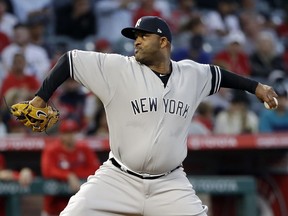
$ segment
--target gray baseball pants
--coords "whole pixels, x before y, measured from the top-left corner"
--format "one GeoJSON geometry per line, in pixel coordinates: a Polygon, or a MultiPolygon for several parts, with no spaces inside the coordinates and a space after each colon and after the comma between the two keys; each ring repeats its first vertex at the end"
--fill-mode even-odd
{"type": "Polygon", "coordinates": [[[78,192],[72,196],[67,206],[59,216],[207,216],[208,207],[204,206],[196,194],[192,186],[187,178],[183,168],[179,168],[166,176],[156,179],[142,179],[128,174],[116,167],[108,159],[96,172],[96,173],[88,178],[87,182],[83,184],[78,192]]]}

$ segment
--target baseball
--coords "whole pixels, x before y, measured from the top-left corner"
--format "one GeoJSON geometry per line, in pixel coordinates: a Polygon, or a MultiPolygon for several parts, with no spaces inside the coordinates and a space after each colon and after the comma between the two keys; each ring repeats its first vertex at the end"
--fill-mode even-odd
{"type": "MultiPolygon", "coordinates": [[[[269,103],[264,102],[264,105],[266,109],[271,109],[269,105],[267,104],[269,103]]],[[[274,97],[273,98],[276,104],[276,107],[273,109],[277,108],[278,104],[278,100],[274,97]]]]}

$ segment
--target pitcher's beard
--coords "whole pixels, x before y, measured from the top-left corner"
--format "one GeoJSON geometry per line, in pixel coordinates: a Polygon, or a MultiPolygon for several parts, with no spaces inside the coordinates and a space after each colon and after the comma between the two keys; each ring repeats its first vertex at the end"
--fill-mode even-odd
{"type": "Polygon", "coordinates": [[[136,61],[138,61],[138,62],[147,66],[152,65],[153,64],[153,60],[151,59],[146,58],[142,57],[140,57],[140,56],[136,54],[135,57],[136,61]]]}

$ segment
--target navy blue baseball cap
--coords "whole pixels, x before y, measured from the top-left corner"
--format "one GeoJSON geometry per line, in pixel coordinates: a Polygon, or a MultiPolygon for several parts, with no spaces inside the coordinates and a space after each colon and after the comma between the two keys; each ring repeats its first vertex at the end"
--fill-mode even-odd
{"type": "Polygon", "coordinates": [[[121,33],[124,36],[131,39],[136,39],[135,33],[136,31],[140,31],[149,33],[156,34],[160,36],[166,37],[171,44],[172,39],[172,35],[168,25],[162,18],[155,16],[145,16],[143,17],[142,17],[136,22],[135,27],[129,27],[122,29],[121,33]]]}

